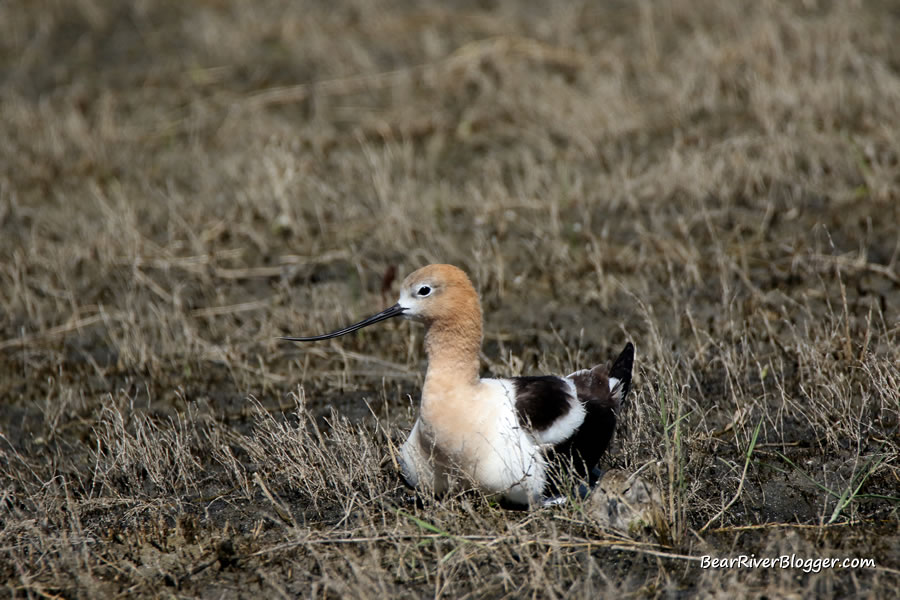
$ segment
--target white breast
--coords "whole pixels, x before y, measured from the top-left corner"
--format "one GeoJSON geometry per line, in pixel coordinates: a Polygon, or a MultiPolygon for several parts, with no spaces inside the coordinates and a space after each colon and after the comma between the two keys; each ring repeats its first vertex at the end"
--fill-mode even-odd
{"type": "Polygon", "coordinates": [[[523,504],[539,500],[545,481],[545,467],[543,455],[531,434],[520,426],[515,407],[514,387],[508,380],[486,379],[481,381],[485,391],[481,401],[497,406],[497,419],[491,436],[486,439],[473,468],[477,480],[483,489],[496,493],[500,493],[512,502],[523,504]]]}
{"type": "Polygon", "coordinates": [[[545,467],[543,455],[533,436],[519,425],[515,409],[514,390],[510,381],[484,378],[465,398],[453,398],[459,405],[452,408],[453,419],[441,417],[446,413],[440,410],[424,410],[401,450],[404,474],[410,484],[441,493],[457,479],[463,480],[489,494],[501,495],[511,502],[526,504],[540,501],[545,482],[545,467]]]}

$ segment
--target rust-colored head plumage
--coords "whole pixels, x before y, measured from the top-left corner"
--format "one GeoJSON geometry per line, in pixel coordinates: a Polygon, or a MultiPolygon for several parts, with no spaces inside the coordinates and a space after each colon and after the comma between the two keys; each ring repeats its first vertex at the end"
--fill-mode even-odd
{"type": "Polygon", "coordinates": [[[482,318],[479,298],[471,282],[465,272],[455,266],[444,264],[432,264],[417,270],[407,276],[402,285],[399,304],[406,309],[404,315],[408,318],[421,321],[427,325],[453,321],[464,321],[469,322],[476,320],[480,323],[482,318]]]}
{"type": "Polygon", "coordinates": [[[398,305],[403,307],[405,317],[423,322],[426,326],[425,348],[430,360],[430,373],[447,372],[456,377],[476,380],[478,371],[478,357],[482,342],[482,314],[479,297],[467,275],[455,266],[443,264],[433,264],[415,271],[404,280],[398,305]]]}
{"type": "Polygon", "coordinates": [[[481,344],[482,332],[482,314],[478,295],[465,272],[455,266],[444,264],[432,264],[413,272],[403,282],[398,303],[387,309],[360,322],[327,334],[307,337],[284,337],[289,341],[314,341],[338,337],[392,317],[402,317],[422,322],[427,326],[426,347],[432,359],[439,346],[432,342],[439,337],[446,346],[449,353],[464,352],[476,358],[481,344]]]}

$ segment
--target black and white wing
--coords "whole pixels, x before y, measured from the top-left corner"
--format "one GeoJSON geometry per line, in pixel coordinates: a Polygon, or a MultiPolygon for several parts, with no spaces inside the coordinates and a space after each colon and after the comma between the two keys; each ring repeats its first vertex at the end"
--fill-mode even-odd
{"type": "Polygon", "coordinates": [[[556,445],[572,437],[584,421],[586,414],[585,405],[579,400],[575,382],[568,378],[554,376],[512,377],[515,394],[515,405],[520,425],[528,430],[539,444],[556,445]]]}

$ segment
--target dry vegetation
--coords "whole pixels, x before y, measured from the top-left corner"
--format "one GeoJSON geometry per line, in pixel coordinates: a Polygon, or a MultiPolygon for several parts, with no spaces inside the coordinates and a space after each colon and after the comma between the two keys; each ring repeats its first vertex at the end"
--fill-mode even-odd
{"type": "Polygon", "coordinates": [[[562,597],[704,595],[885,597],[900,586],[900,163],[900,8],[892,2],[702,2],[460,3],[455,11],[417,2],[367,2],[10,0],[0,4],[0,595],[22,598],[167,597],[562,597]],[[628,338],[639,348],[634,392],[605,467],[648,474],[662,491],[664,519],[626,532],[604,529],[579,503],[530,513],[504,512],[475,494],[411,504],[393,469],[391,450],[411,424],[424,364],[420,329],[397,323],[299,349],[275,337],[326,331],[383,307],[382,274],[393,264],[401,275],[428,262],[452,262],[468,270],[482,294],[486,313],[485,371],[501,375],[567,371],[607,359],[628,338]],[[875,558],[875,569],[700,569],[696,559],[748,554],[875,558]]]}

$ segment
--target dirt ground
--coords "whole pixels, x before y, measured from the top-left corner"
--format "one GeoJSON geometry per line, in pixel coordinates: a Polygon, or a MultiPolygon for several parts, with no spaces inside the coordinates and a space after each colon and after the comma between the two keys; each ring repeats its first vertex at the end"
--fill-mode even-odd
{"type": "Polygon", "coordinates": [[[709,0],[574,2],[377,2],[8,0],[0,8],[0,595],[13,598],[484,597],[890,597],[900,586],[900,46],[900,4],[886,1],[720,2],[709,0]],[[498,375],[564,373],[611,359],[628,339],[637,347],[634,387],[603,469],[641,477],[658,502],[624,526],[614,526],[599,501],[514,513],[471,491],[445,498],[411,498],[397,476],[393,454],[414,420],[425,364],[420,326],[390,322],[336,340],[298,347],[276,338],[327,332],[394,303],[398,277],[433,261],[465,268],[480,291],[486,316],[483,373],[498,375]],[[704,559],[795,557],[787,566],[705,568],[704,559]],[[823,558],[872,560],[822,567],[823,558]]]}

